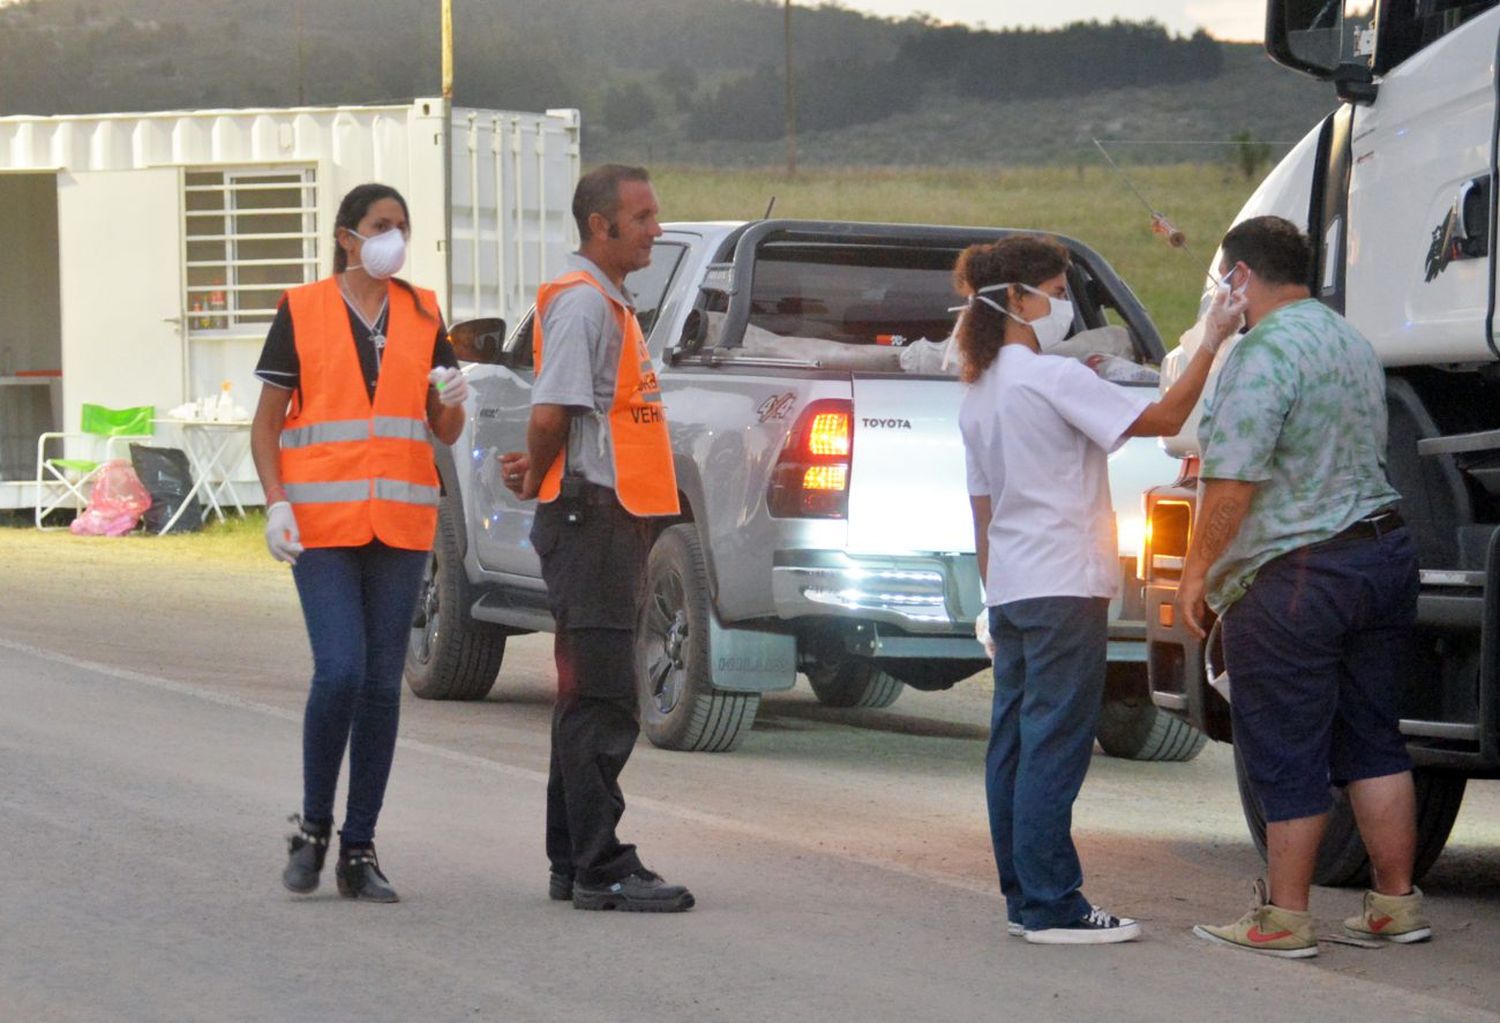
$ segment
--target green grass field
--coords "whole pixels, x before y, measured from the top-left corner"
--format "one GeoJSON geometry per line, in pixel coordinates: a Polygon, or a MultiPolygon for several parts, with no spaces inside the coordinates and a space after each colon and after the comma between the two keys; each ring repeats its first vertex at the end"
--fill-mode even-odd
{"type": "Polygon", "coordinates": [[[1118,176],[1106,168],[807,169],[790,181],[782,171],[673,167],[654,168],[653,176],[665,220],[751,219],[762,215],[774,195],[776,216],[1028,228],[1058,232],[1079,239],[1105,256],[1141,299],[1170,348],[1195,318],[1205,271],[1220,238],[1256,184],[1218,164],[1130,167],[1131,182],[1188,237],[1187,250],[1174,249],[1150,230],[1150,216],[1118,176]]]}

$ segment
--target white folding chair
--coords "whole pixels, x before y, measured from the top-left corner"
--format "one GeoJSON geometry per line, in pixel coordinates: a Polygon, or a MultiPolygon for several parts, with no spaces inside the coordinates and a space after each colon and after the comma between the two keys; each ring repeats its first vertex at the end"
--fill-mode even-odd
{"type": "Polygon", "coordinates": [[[37,442],[35,520],[38,529],[62,528],[61,524],[50,526],[44,524],[47,518],[60,510],[83,510],[88,504],[89,489],[106,462],[117,456],[115,445],[151,437],[153,431],[154,405],[117,409],[86,403],[82,406],[80,431],[75,433],[47,432],[40,435],[37,442]],[[68,440],[86,440],[93,442],[90,454],[98,458],[69,458],[64,454],[47,457],[47,446],[51,441],[61,448],[68,440]]]}

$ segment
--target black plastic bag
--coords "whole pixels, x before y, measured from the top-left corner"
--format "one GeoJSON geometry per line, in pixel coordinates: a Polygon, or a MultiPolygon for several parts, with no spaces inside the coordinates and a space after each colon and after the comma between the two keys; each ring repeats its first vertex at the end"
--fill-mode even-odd
{"type": "MultiPolygon", "coordinates": [[[[190,463],[182,449],[130,444],[131,460],[136,474],[151,496],[152,504],[141,517],[145,528],[157,534],[177,511],[193,487],[190,463]]],[[[173,532],[199,531],[203,525],[202,505],[194,500],[173,525],[173,532]]]]}

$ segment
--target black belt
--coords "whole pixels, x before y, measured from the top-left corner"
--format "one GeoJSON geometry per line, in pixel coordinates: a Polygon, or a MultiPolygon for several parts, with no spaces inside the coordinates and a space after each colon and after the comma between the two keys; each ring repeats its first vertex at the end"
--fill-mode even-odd
{"type": "Polygon", "coordinates": [[[1406,525],[1398,510],[1388,508],[1359,520],[1332,537],[1307,546],[1314,548],[1356,540],[1377,539],[1406,525]]]}
{"type": "Polygon", "coordinates": [[[583,480],[579,495],[585,504],[593,506],[607,506],[619,504],[615,489],[583,480]]]}

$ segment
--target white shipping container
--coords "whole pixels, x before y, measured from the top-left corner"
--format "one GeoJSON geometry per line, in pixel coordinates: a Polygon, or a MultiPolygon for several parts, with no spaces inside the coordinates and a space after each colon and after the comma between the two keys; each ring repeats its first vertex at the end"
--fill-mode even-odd
{"type": "MultiPolygon", "coordinates": [[[[341,197],[354,185],[374,180],[398,188],[409,204],[412,235],[403,277],[436,291],[450,322],[478,316],[520,317],[578,239],[569,208],[579,172],[579,114],[574,110],[523,113],[448,107],[439,99],[418,99],[407,105],[172,112],[86,116],[0,117],[0,377],[18,386],[0,388],[0,402],[17,405],[21,383],[50,383],[58,401],[27,401],[27,408],[61,410],[61,421],[10,422],[0,436],[0,478],[9,481],[33,475],[35,435],[45,429],[77,430],[83,402],[116,407],[153,404],[160,414],[184,402],[218,394],[226,381],[237,404],[252,409],[260,389],[252,372],[281,291],[332,271],[334,217],[341,197]]],[[[31,488],[0,488],[0,506],[27,506],[31,488]]],[[[236,467],[236,480],[254,480],[247,458],[236,467]]]]}

